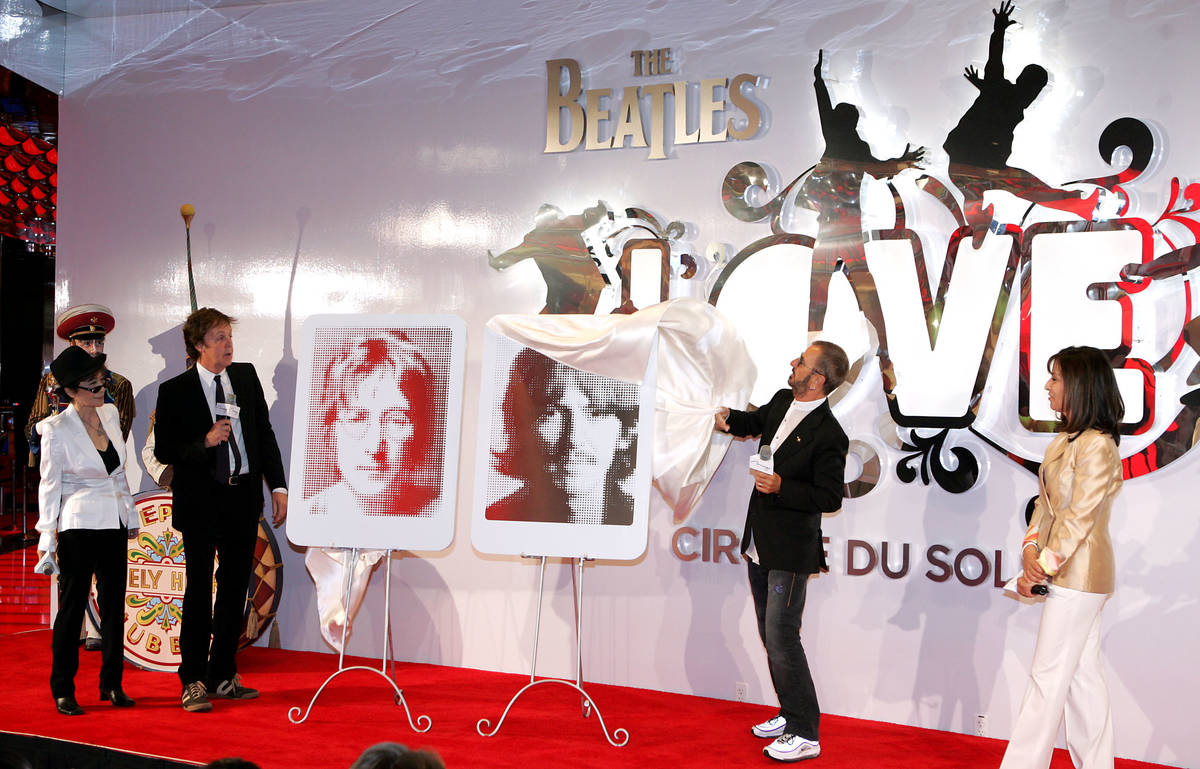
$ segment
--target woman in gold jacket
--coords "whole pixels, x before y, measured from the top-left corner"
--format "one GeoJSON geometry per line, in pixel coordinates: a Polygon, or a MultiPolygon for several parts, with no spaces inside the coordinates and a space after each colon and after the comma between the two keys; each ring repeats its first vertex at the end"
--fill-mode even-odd
{"type": "Polygon", "coordinates": [[[1074,764],[1080,769],[1112,768],[1114,754],[1111,708],[1100,649],[1101,610],[1114,589],[1114,557],[1108,527],[1113,501],[1122,486],[1123,473],[1117,445],[1124,408],[1109,361],[1093,347],[1068,347],[1051,357],[1046,388],[1051,406],[1059,416],[1059,433],[1049,445],[1039,471],[1039,493],[1023,545],[1023,573],[1018,580],[1018,593],[1031,598],[1036,585],[1048,585],[1030,677],[1001,769],[1047,769],[1059,726],[1065,716],[1066,741],[1074,764]]]}

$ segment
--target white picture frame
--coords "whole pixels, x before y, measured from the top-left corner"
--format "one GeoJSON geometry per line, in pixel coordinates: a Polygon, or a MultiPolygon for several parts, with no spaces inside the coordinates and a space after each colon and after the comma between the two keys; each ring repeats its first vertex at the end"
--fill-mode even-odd
{"type": "Polygon", "coordinates": [[[461,421],[466,337],[465,321],[455,315],[355,314],[311,316],[302,327],[291,465],[292,488],[287,523],[287,538],[296,545],[312,547],[439,551],[448,547],[453,540],[461,421]]]}
{"type": "Polygon", "coordinates": [[[485,333],[476,452],[476,467],[471,533],[473,546],[480,552],[491,554],[620,560],[635,560],[645,552],[648,536],[648,514],[652,475],[655,355],[651,355],[643,382],[631,383],[580,370],[551,359],[488,328],[485,333]],[[539,412],[570,410],[563,400],[586,400],[593,439],[566,436],[572,418],[555,415],[556,444],[549,446],[543,433],[538,437],[539,412]],[[590,491],[580,491],[571,498],[571,487],[587,482],[589,476],[598,481],[590,491]],[[536,369],[515,378],[518,368],[536,369]],[[567,498],[583,500],[582,504],[568,503],[567,498]]]}

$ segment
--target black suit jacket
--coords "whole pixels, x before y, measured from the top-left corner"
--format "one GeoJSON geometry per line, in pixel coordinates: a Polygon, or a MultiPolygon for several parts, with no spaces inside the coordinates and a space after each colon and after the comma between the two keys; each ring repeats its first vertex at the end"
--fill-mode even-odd
{"type": "MultiPolygon", "coordinates": [[[[222,489],[212,476],[217,452],[226,450],[225,444],[208,449],[204,446],[205,436],[214,423],[198,372],[192,368],[160,385],[157,398],[155,429],[155,455],[159,461],[174,466],[174,478],[172,483],[175,526],[181,530],[196,523],[217,522],[211,506],[222,489]]],[[[268,409],[261,384],[253,365],[246,363],[232,363],[225,371],[237,396],[245,448],[249,463],[247,481],[253,491],[248,497],[257,501],[257,507],[244,512],[257,518],[262,510],[262,482],[264,478],[270,488],[286,488],[285,474],[278,444],[269,420],[268,409]]]]}
{"type": "MultiPolygon", "coordinates": [[[[848,447],[848,439],[826,401],[805,416],[773,455],[774,470],[782,479],[778,493],[766,494],[755,490],[751,495],[742,545],[744,553],[752,538],[762,567],[802,573],[812,573],[827,569],[821,531],[821,514],[840,509],[843,497],[845,461],[848,447]]],[[[760,445],[770,445],[794,397],[790,389],[778,391],[766,406],[753,412],[731,411],[727,421],[732,434],[738,436],[761,436],[760,445]]]]}

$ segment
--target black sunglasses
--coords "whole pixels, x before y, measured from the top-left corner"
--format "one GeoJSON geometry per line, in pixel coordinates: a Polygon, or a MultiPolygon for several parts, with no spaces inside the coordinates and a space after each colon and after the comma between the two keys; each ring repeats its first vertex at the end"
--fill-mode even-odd
{"type": "Polygon", "coordinates": [[[105,390],[105,386],[102,382],[101,384],[91,387],[82,385],[82,384],[76,386],[74,389],[85,391],[95,394],[105,390]]]}

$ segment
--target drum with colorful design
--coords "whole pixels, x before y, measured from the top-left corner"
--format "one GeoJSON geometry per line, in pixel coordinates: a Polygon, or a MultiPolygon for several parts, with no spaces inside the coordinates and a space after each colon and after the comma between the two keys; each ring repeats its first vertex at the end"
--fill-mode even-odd
{"type": "MultiPolygon", "coordinates": [[[[125,657],[131,663],[145,669],[174,672],[179,664],[179,634],[185,583],[185,556],[181,535],[171,526],[172,496],[170,491],[156,490],[135,495],[134,499],[140,522],[140,530],[136,538],[129,541],[124,635],[125,657]]],[[[260,518],[251,579],[248,591],[244,625],[238,648],[250,645],[268,630],[277,610],[282,592],[281,554],[272,529],[260,518]]],[[[88,607],[89,620],[98,627],[98,612],[94,588],[88,607]]]]}

